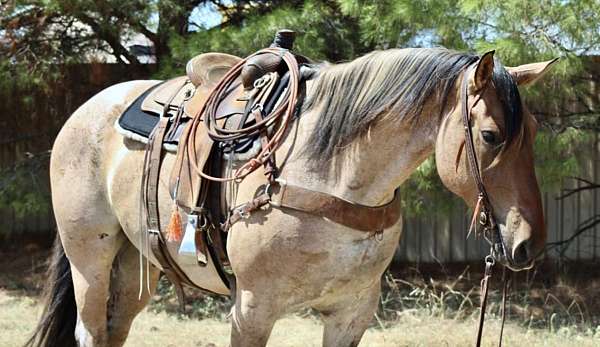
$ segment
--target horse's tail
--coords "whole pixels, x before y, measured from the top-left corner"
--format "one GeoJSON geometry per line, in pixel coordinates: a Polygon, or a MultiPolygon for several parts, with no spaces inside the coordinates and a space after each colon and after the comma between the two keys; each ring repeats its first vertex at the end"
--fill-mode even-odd
{"type": "Polygon", "coordinates": [[[32,336],[25,345],[25,347],[41,347],[60,346],[69,347],[76,346],[75,333],[75,328],[77,316],[75,297],[70,265],[59,237],[57,234],[53,249],[52,259],[47,273],[44,299],[45,307],[39,322],[32,336]]]}

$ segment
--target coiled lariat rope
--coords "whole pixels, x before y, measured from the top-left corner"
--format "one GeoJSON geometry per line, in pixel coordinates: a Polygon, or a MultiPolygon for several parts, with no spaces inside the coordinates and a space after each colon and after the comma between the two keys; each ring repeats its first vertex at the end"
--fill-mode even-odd
{"type": "Polygon", "coordinates": [[[294,114],[299,91],[299,68],[296,59],[292,53],[287,50],[279,48],[265,48],[242,60],[230,69],[210,93],[199,113],[195,115],[190,125],[190,130],[182,140],[187,157],[191,167],[203,178],[217,182],[240,181],[270,160],[281,143],[287,129],[290,124],[294,114]],[[242,69],[248,59],[261,54],[275,54],[281,56],[287,67],[290,75],[289,82],[282,100],[275,109],[261,120],[257,119],[255,124],[239,129],[226,129],[217,125],[217,111],[223,96],[241,74],[242,69]],[[208,135],[216,142],[231,142],[256,136],[269,127],[274,126],[276,127],[269,139],[262,147],[260,152],[239,168],[235,172],[231,177],[216,177],[206,174],[197,164],[195,146],[197,130],[203,120],[208,130],[208,135]]]}

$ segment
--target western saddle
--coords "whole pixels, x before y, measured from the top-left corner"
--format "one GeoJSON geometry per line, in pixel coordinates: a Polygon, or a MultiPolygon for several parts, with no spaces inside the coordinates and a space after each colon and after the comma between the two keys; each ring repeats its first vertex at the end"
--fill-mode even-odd
{"type": "Polygon", "coordinates": [[[179,267],[166,246],[168,242],[180,243],[179,253],[188,250],[200,266],[205,266],[210,256],[227,288],[235,282],[225,249],[225,234],[233,224],[268,204],[280,208],[289,208],[317,215],[361,231],[378,233],[395,224],[400,217],[399,194],[389,203],[378,207],[363,206],[326,194],[291,185],[280,179],[274,155],[294,117],[303,80],[312,77],[309,60],[291,52],[296,33],[281,29],[270,47],[259,51],[245,59],[222,53],[205,53],[191,60],[186,67],[187,76],[175,78],[160,85],[150,92],[142,103],[142,109],[162,115],[148,139],[144,164],[141,200],[147,240],[155,257],[174,286],[183,310],[183,284],[198,288],[179,267]],[[175,206],[164,234],[160,227],[157,192],[163,142],[178,140],[177,156],[169,181],[169,190],[175,206]],[[266,187],[253,200],[239,206],[227,206],[219,196],[224,182],[241,182],[246,176],[260,167],[264,168],[267,179],[266,187]],[[225,159],[236,153],[245,153],[245,163],[228,177],[220,177],[225,159]],[[184,229],[182,220],[187,221],[184,229]]]}

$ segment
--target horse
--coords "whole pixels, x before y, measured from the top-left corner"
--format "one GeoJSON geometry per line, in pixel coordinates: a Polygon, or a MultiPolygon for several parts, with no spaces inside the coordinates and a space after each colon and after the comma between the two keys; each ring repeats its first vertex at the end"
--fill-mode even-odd
{"type": "MultiPolygon", "coordinates": [[[[466,146],[473,145],[482,182],[487,193],[503,248],[494,254],[496,260],[514,271],[529,269],[545,245],[546,235],[542,205],[534,167],[533,144],[538,123],[522,104],[518,87],[534,83],[546,73],[555,60],[505,68],[491,51],[480,56],[439,48],[414,48],[375,51],[346,63],[321,65],[316,77],[306,82],[303,102],[276,155],[281,179],[299,186],[366,206],[379,206],[392,200],[396,190],[427,157],[434,153],[439,175],[444,185],[475,210],[481,197],[466,146]],[[472,133],[471,144],[466,140],[463,107],[468,109],[467,127],[472,133]]],[[[48,280],[46,306],[29,346],[121,346],[125,342],[133,319],[148,304],[162,271],[156,259],[140,245],[140,184],[145,146],[120,135],[112,125],[133,100],[160,81],[142,80],[118,84],[103,90],[78,108],[65,123],[53,146],[50,167],[52,200],[58,231],[48,280]],[[148,274],[150,291],[138,296],[140,251],[152,264],[148,274]]],[[[324,324],[323,346],[357,346],[377,309],[382,275],[392,259],[401,236],[402,220],[376,234],[356,230],[314,214],[270,205],[232,226],[227,236],[227,249],[236,281],[231,312],[231,346],[265,346],[275,322],[286,313],[308,306],[319,312],[324,324]]],[[[258,170],[239,183],[236,203],[250,201],[265,178],[258,170]]],[[[172,204],[165,179],[161,178],[158,192],[162,227],[166,226],[172,204]]],[[[161,170],[162,177],[167,177],[175,156],[166,152],[161,170]]]]}

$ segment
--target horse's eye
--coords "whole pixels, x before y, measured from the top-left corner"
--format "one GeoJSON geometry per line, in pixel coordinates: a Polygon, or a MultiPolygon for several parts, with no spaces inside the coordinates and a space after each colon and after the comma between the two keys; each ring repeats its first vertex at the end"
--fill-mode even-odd
{"type": "Polygon", "coordinates": [[[496,142],[496,137],[493,131],[485,131],[485,130],[481,132],[483,140],[487,143],[490,144],[495,144],[496,142]]]}

